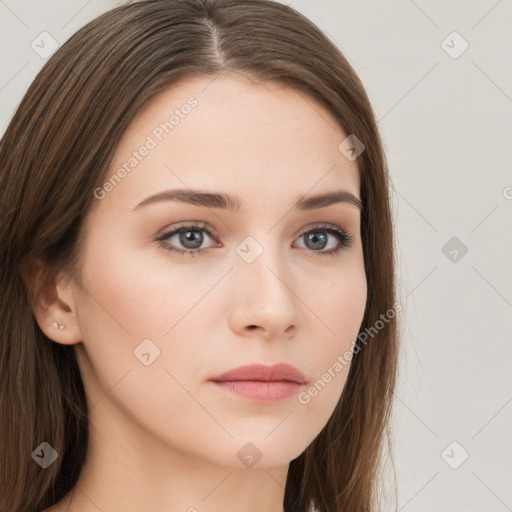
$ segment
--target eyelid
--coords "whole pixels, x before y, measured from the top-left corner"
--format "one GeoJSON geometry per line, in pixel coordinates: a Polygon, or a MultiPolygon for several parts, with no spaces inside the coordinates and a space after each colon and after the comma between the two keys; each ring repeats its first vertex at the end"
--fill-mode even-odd
{"type": "MultiPolygon", "coordinates": [[[[184,221],[172,225],[172,226],[163,229],[157,236],[157,240],[161,240],[167,238],[176,232],[178,232],[182,228],[193,228],[199,231],[206,231],[209,235],[218,239],[220,236],[217,231],[208,224],[204,222],[200,221],[184,221]]],[[[185,231],[192,229],[184,229],[185,231]]]]}
{"type": "Polygon", "coordinates": [[[305,226],[298,231],[295,236],[300,236],[307,232],[317,229],[331,229],[340,230],[344,233],[348,234],[341,226],[337,226],[336,224],[327,223],[323,222],[314,222],[310,224],[305,226]]]}

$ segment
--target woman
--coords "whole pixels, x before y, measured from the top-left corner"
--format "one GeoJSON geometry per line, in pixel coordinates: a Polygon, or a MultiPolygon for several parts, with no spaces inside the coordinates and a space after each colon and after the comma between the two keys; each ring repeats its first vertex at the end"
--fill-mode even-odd
{"type": "Polygon", "coordinates": [[[2,139],[0,148],[2,285],[1,326],[1,424],[0,509],[13,511],[116,511],[207,510],[360,512],[377,510],[381,458],[396,376],[397,336],[392,224],[387,167],[373,112],[360,80],[337,48],[311,22],[290,7],[266,0],[147,0],[115,8],[84,26],[52,56],[29,88],[2,139]]]}

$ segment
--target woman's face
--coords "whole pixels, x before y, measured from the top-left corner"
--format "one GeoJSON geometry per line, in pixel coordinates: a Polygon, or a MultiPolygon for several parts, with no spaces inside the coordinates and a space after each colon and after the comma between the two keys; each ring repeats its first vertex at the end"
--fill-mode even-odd
{"type": "Polygon", "coordinates": [[[153,98],[129,127],[116,151],[106,184],[95,192],[94,203],[85,220],[81,285],[76,288],[77,350],[93,423],[115,426],[117,436],[130,435],[221,466],[266,468],[285,464],[300,455],[324,427],[341,396],[351,361],[343,355],[353,347],[365,310],[367,287],[360,234],[360,208],[348,201],[306,203],[316,195],[345,191],[360,199],[357,163],[337,149],[347,136],[327,110],[305,95],[279,84],[256,85],[243,78],[231,76],[189,79],[153,98]],[[305,376],[304,384],[218,384],[209,380],[239,366],[291,364],[305,376]],[[336,230],[349,234],[352,240],[348,246],[336,230]],[[235,199],[234,204],[215,197],[222,194],[235,199]],[[188,227],[183,233],[170,233],[180,227],[188,227]],[[170,200],[172,190],[181,192],[170,200]],[[192,196],[192,191],[210,196],[192,196]]]}

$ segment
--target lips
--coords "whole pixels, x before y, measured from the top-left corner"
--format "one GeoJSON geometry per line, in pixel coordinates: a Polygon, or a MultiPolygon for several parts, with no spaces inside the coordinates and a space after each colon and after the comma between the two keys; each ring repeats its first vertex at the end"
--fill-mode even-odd
{"type": "Polygon", "coordinates": [[[271,382],[280,381],[286,381],[304,385],[306,381],[305,376],[296,368],[287,364],[282,363],[271,366],[262,365],[260,364],[243,366],[229,370],[221,375],[213,377],[209,380],[216,382],[249,381],[271,382]]]}
{"type": "Polygon", "coordinates": [[[282,363],[271,366],[259,365],[251,365],[235,368],[221,375],[211,378],[212,385],[223,392],[227,392],[254,403],[267,404],[273,403],[288,399],[296,395],[306,381],[304,375],[296,368],[287,364],[282,363]]]}

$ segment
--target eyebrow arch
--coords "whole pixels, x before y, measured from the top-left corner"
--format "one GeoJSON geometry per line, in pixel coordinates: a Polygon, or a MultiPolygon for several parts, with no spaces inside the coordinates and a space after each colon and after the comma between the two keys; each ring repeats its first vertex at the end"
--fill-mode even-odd
{"type": "MultiPolygon", "coordinates": [[[[156,202],[167,201],[172,201],[205,207],[225,209],[236,212],[240,211],[242,203],[238,196],[217,193],[186,189],[177,189],[164,191],[150,196],[146,198],[133,208],[133,210],[143,207],[156,202]]],[[[315,195],[308,198],[299,200],[295,205],[295,209],[304,211],[327,207],[333,204],[340,203],[348,203],[354,205],[362,211],[363,205],[360,199],[359,199],[351,193],[343,190],[336,191],[315,195]]]]}

